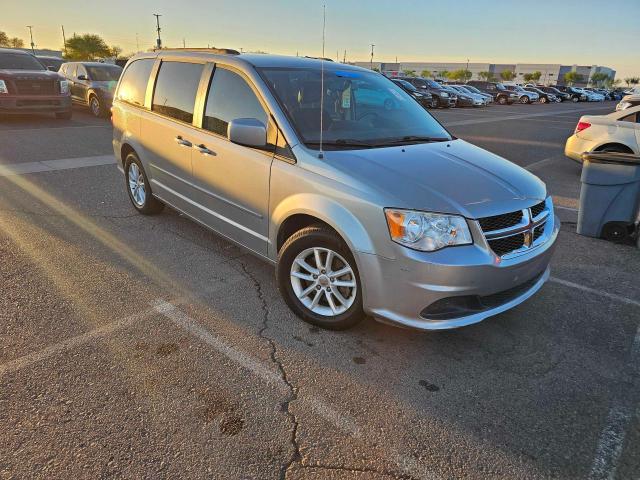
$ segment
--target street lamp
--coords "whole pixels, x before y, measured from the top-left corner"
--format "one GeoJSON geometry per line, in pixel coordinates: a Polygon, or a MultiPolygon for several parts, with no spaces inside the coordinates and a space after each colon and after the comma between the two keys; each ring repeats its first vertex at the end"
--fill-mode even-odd
{"type": "Polygon", "coordinates": [[[32,29],[33,26],[29,25],[26,27],[29,29],[30,35],[30,43],[32,51],[32,52],[35,56],[35,51],[34,49],[35,45],[33,40],[32,29]]]}

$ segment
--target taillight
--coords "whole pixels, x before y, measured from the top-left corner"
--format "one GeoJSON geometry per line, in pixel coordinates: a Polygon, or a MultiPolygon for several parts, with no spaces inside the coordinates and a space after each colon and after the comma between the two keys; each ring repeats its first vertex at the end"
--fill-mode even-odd
{"type": "Polygon", "coordinates": [[[591,125],[590,123],[581,121],[577,124],[575,131],[575,133],[577,133],[586,129],[590,127],[591,125]]]}

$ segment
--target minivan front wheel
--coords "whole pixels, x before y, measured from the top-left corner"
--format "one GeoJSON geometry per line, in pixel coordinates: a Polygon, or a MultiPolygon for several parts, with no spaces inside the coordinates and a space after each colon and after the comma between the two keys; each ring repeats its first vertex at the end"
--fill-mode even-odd
{"type": "Polygon", "coordinates": [[[148,179],[139,159],[134,153],[129,153],[125,161],[125,177],[128,195],[133,205],[140,213],[147,215],[151,215],[162,211],[164,204],[154,197],[152,195],[148,179]]]}
{"type": "Polygon", "coordinates": [[[323,328],[338,330],[346,329],[358,323],[364,316],[362,306],[362,291],[355,261],[350,251],[342,239],[334,231],[319,225],[305,228],[297,232],[288,239],[280,250],[276,272],[279,288],[286,303],[293,312],[305,321],[323,328]]]}

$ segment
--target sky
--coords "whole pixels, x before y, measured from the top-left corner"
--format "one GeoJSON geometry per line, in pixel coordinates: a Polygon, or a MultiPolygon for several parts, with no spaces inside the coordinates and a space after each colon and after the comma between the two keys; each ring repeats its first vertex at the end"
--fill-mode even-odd
{"type": "Polygon", "coordinates": [[[282,54],[319,56],[322,51],[322,4],[326,3],[326,56],[342,58],[346,49],[348,61],[369,61],[371,44],[375,44],[375,61],[414,61],[447,62],[463,61],[495,63],[553,63],[609,66],[617,71],[617,78],[640,75],[640,0],[617,0],[614,4],[590,0],[448,0],[410,0],[398,1],[368,0],[107,0],[80,2],[75,1],[27,0],[12,2],[1,0],[0,30],[29,42],[27,25],[33,25],[34,41],[39,48],[62,49],[62,24],[67,34],[98,33],[111,45],[120,46],[125,54],[151,47],[156,39],[154,13],[161,14],[162,39],[165,46],[182,46],[183,38],[187,47],[222,47],[282,54]]]}

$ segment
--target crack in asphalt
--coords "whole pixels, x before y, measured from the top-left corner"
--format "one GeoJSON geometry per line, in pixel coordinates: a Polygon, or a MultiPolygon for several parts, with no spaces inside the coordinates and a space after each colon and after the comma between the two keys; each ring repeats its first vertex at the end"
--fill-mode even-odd
{"type": "Polygon", "coordinates": [[[325,470],[336,471],[340,471],[352,473],[373,473],[381,475],[385,475],[400,480],[415,480],[415,477],[405,474],[379,469],[363,467],[358,467],[340,466],[320,464],[305,464],[301,463],[300,465],[302,469],[311,469],[315,468],[325,470]]]}
{"type": "Polygon", "coordinates": [[[297,389],[292,383],[289,378],[282,362],[277,355],[277,348],[274,340],[269,337],[265,333],[269,326],[268,321],[270,311],[262,289],[262,286],[254,274],[247,268],[246,264],[237,260],[246,276],[253,282],[257,296],[261,304],[261,308],[263,313],[262,324],[258,332],[258,336],[266,341],[270,347],[270,358],[272,362],[277,367],[283,381],[289,390],[289,394],[282,404],[282,411],[287,415],[291,422],[292,426],[290,438],[289,440],[293,448],[293,452],[289,459],[281,465],[279,479],[284,480],[288,472],[294,463],[301,461],[302,457],[297,436],[298,432],[299,422],[296,416],[290,409],[290,404],[298,399],[298,394],[297,389]]]}

